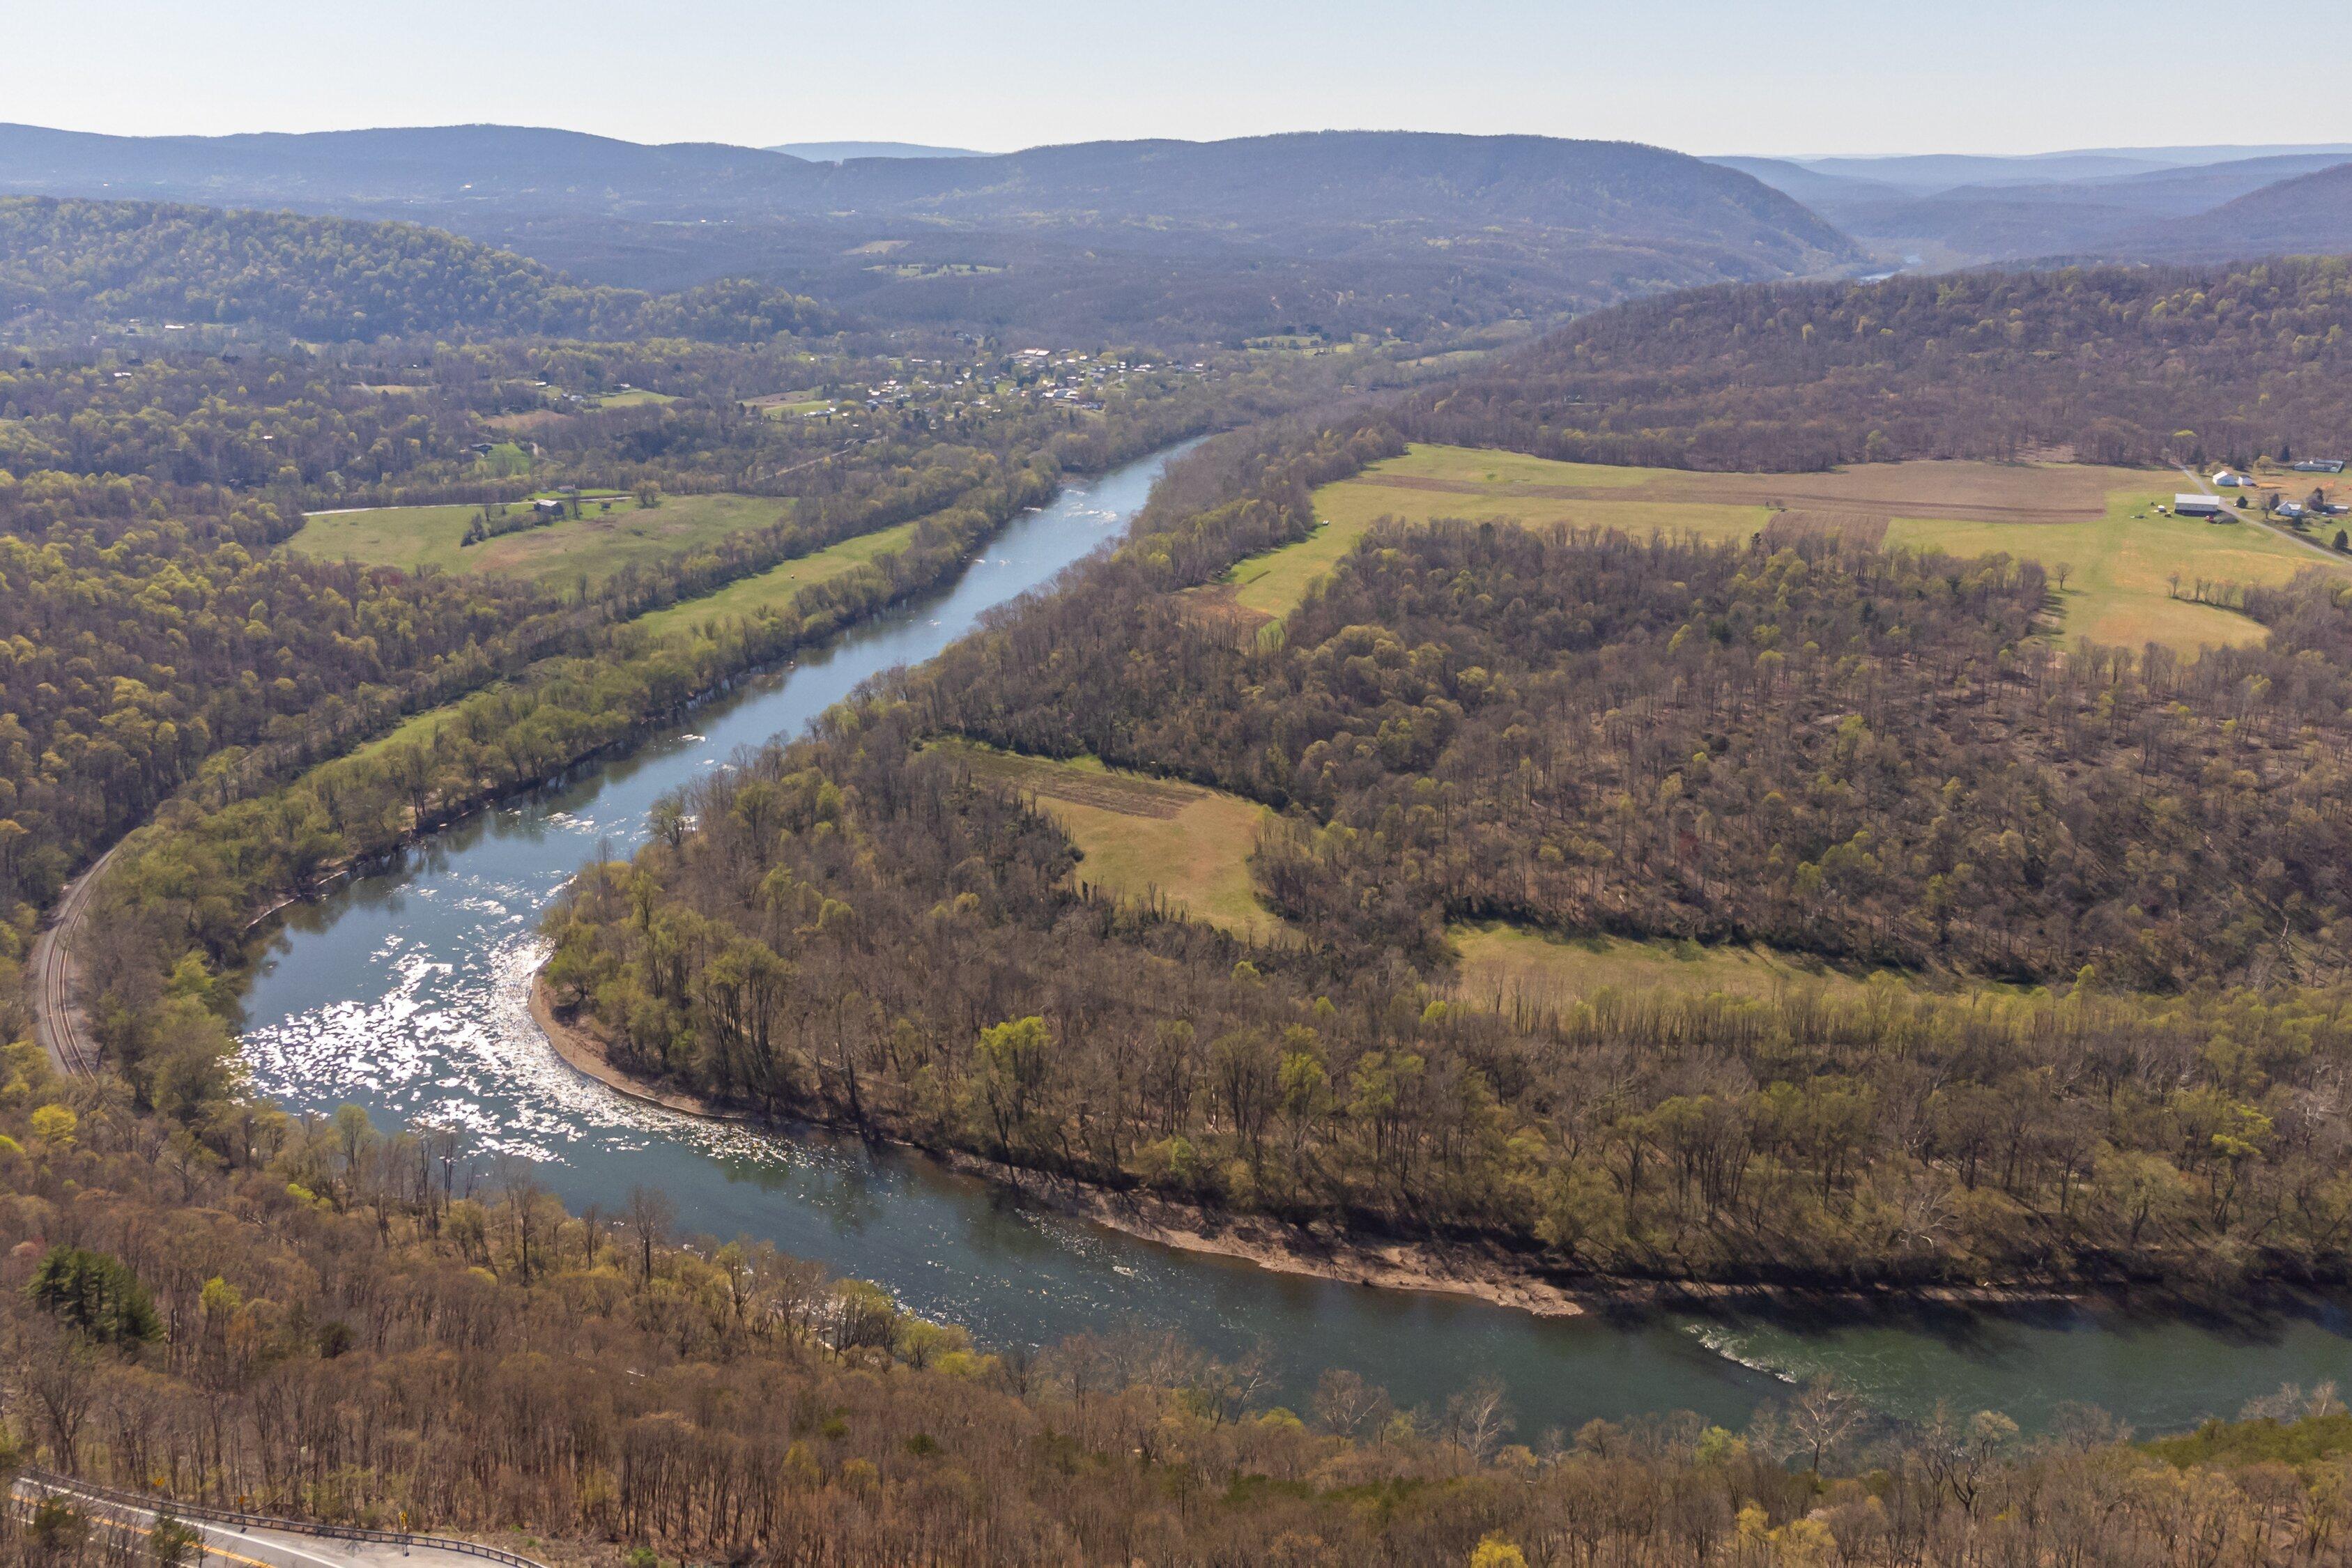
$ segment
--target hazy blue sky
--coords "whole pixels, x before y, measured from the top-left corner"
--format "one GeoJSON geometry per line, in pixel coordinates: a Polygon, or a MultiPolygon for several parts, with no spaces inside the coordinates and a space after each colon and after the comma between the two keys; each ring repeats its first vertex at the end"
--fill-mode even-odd
{"type": "Polygon", "coordinates": [[[1332,126],[1630,138],[1700,153],[2020,152],[2095,145],[2352,140],[2352,99],[2337,89],[2352,23],[2346,0],[2252,0],[2225,8],[2178,0],[1630,0],[1544,4],[1525,0],[1035,0],[1015,6],[927,0],[0,0],[6,64],[0,120],[136,134],[490,121],[554,125],[645,141],[784,142],[880,137],[1000,149],[1100,137],[1233,135],[1332,126]],[[2298,59],[2313,60],[2320,89],[2297,94],[2298,59]],[[2284,89],[2273,108],[2231,79],[2284,89]]]}

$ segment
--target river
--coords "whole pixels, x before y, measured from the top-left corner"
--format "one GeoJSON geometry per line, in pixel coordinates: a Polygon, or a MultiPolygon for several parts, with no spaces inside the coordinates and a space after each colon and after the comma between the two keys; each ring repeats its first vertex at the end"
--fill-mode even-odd
{"type": "Polygon", "coordinates": [[[427,1118],[471,1127],[481,1150],[531,1159],[536,1178],[572,1205],[615,1209],[637,1183],[666,1189],[689,1233],[759,1238],[888,1288],[910,1310],[967,1326],[986,1345],[1048,1342],[1077,1331],[1173,1330],[1219,1354],[1265,1346],[1287,1397],[1299,1400],[1325,1367],[1355,1368],[1406,1403],[1431,1402],[1488,1374],[1506,1382],[1524,1436],[1648,1411],[1688,1409],[1732,1425],[1805,1373],[1835,1370],[1891,1412],[1917,1415],[1943,1399],[1964,1410],[1996,1407],[2033,1426],[2067,1401],[2097,1405],[2146,1431],[2183,1426],[2289,1382],[2352,1381],[2352,1320],[2336,1305],[2225,1326],[2063,1306],[2000,1312],[1950,1309],[1704,1316],[1661,1311],[1548,1321],[1466,1300],[1344,1286],[1165,1249],[1075,1220],[1027,1211],[919,1157],[818,1132],[771,1135],[699,1121],[620,1099],[562,1064],[527,1014],[527,980],[542,956],[536,919],[580,864],[638,844],[655,800],[746,747],[793,733],[876,671],[931,658],[991,608],[1041,584],[1115,536],[1144,500],[1166,454],[1068,489],[1053,505],[1017,519],[950,587],[868,623],[787,668],[744,682],[630,754],[443,831],[386,869],[291,911],[246,996],[245,1055],[257,1088],[296,1111],[360,1103],[384,1123],[427,1118]]]}

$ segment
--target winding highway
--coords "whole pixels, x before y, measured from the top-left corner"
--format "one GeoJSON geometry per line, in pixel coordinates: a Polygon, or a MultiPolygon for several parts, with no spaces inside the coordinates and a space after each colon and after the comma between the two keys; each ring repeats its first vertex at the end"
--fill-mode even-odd
{"type": "MultiPolygon", "coordinates": [[[[509,1568],[542,1568],[533,1561],[502,1549],[442,1538],[358,1530],[339,1531],[327,1527],[278,1528],[258,1517],[198,1508],[175,1510],[174,1517],[194,1532],[203,1549],[197,1561],[260,1568],[442,1568],[496,1563],[509,1568]]],[[[47,1498],[63,1500],[94,1530],[128,1542],[146,1542],[158,1521],[158,1511],[147,1500],[112,1489],[93,1486],[47,1471],[28,1470],[17,1479],[12,1494],[17,1508],[27,1512],[47,1498]]]]}

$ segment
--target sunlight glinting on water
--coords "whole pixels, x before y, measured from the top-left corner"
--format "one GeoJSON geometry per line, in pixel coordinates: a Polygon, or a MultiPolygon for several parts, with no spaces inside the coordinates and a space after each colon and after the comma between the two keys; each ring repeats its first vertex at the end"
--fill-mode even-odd
{"type": "Polygon", "coordinates": [[[557,1056],[528,1012],[529,979],[545,954],[537,921],[579,865],[641,843],[654,800],[777,733],[793,733],[876,669],[929,658],[986,610],[1035,586],[1109,538],[1142,500],[1158,461],[1147,459],[1020,519],[944,593],[888,613],[770,673],[733,683],[683,728],[536,795],[448,828],[395,865],[292,912],[248,992],[245,1058],[257,1089],[306,1114],[357,1101],[384,1123],[429,1121],[466,1128],[479,1154],[526,1159],[569,1205],[613,1206],[639,1182],[670,1192],[688,1232],[751,1236],[881,1284],[914,1311],[966,1324],[986,1343],[1040,1342],[1083,1330],[1173,1331],[1223,1355],[1267,1346],[1293,1403],[1330,1366],[1360,1371],[1409,1402],[1434,1403],[1486,1374],[1505,1377],[1527,1428],[1682,1407],[1729,1423],[1818,1372],[1836,1372],[1887,1409],[1917,1415],[1945,1398],[1964,1408],[2002,1408],[2032,1425],[2070,1398],[2103,1404],[2146,1429],[2179,1426],[2291,1381],[2339,1375],[2347,1342],[2343,1312],[2305,1314],[2247,1334],[2054,1306],[2008,1313],[1924,1309],[1907,1315],[1836,1309],[1538,1319],[1458,1297],[1370,1289],[1183,1254],[1028,1207],[918,1158],[808,1131],[756,1131],[629,1100],[577,1073],[557,1056]]]}

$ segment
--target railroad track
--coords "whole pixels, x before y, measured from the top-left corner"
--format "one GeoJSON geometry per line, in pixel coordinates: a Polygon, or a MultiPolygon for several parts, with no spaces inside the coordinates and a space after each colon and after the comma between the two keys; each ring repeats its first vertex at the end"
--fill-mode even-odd
{"type": "Polygon", "coordinates": [[[121,847],[120,843],[101,856],[65,889],[49,927],[37,937],[33,952],[36,1036],[58,1072],[72,1077],[94,1077],[100,1067],[99,1052],[84,1033],[70,994],[73,973],[72,949],[77,931],[102,873],[121,847]]]}

